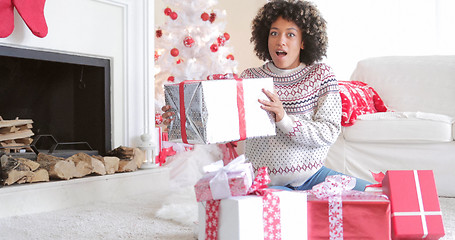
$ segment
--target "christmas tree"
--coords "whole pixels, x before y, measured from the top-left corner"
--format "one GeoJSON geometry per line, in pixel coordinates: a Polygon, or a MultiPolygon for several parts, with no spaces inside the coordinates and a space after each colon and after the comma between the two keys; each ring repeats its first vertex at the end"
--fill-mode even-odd
{"type": "Polygon", "coordinates": [[[165,16],[165,22],[163,26],[159,26],[156,30],[155,49],[155,97],[159,107],[164,104],[163,89],[163,84],[167,82],[173,82],[177,83],[186,80],[205,80],[216,74],[231,74],[236,73],[237,62],[234,60],[233,49],[229,45],[230,34],[224,32],[225,24],[223,21],[227,12],[213,9],[213,6],[217,4],[217,0],[163,0],[166,7],[163,12],[165,16]]]}

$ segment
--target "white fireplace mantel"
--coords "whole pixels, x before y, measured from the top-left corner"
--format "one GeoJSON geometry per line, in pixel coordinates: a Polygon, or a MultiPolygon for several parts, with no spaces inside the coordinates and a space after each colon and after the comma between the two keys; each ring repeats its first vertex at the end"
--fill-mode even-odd
{"type": "Polygon", "coordinates": [[[140,140],[140,135],[149,132],[153,135],[154,121],[154,79],[153,70],[154,12],[154,3],[147,0],[46,0],[44,12],[49,31],[48,35],[43,38],[35,37],[15,10],[15,27],[12,34],[5,38],[0,38],[0,45],[21,48],[102,58],[111,60],[111,144],[113,148],[120,146],[137,146],[140,140]]]}

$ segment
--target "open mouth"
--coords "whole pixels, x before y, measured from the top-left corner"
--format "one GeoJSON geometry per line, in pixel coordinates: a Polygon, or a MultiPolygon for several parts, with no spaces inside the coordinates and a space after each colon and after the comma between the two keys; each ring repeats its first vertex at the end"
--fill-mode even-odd
{"type": "Polygon", "coordinates": [[[280,57],[286,56],[287,54],[287,52],[283,51],[279,50],[281,51],[276,51],[276,55],[280,57]]]}

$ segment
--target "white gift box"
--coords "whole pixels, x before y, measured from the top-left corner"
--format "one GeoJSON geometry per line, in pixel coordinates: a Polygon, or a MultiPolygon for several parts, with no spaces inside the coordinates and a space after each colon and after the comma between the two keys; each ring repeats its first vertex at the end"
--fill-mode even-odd
{"type": "MultiPolygon", "coordinates": [[[[264,240],[263,205],[262,197],[253,195],[247,195],[249,196],[233,197],[221,200],[220,207],[218,229],[218,240],[264,240]]],[[[294,191],[280,191],[273,193],[280,197],[281,225],[281,239],[286,240],[307,240],[307,194],[302,192],[294,191]]],[[[198,211],[199,217],[198,239],[205,239],[205,202],[199,202],[199,207],[198,211]]]]}
{"type": "Polygon", "coordinates": [[[246,138],[275,135],[275,124],[273,116],[268,112],[262,109],[258,99],[268,100],[267,96],[262,92],[263,88],[273,92],[273,78],[258,78],[254,79],[241,79],[239,89],[239,81],[234,79],[224,80],[192,81],[185,81],[184,84],[167,84],[164,86],[165,90],[165,98],[166,104],[171,106],[170,111],[175,113],[175,118],[168,127],[169,141],[173,141],[182,142],[182,132],[181,125],[182,121],[181,112],[181,104],[183,104],[185,111],[185,126],[184,130],[187,136],[187,143],[196,144],[204,144],[221,143],[240,140],[241,136],[242,126],[239,120],[244,119],[245,126],[244,131],[246,138]],[[239,101],[244,103],[238,105],[238,98],[243,99],[239,101]],[[244,118],[239,114],[244,110],[244,118]],[[183,100],[179,97],[183,95],[183,100]]]}

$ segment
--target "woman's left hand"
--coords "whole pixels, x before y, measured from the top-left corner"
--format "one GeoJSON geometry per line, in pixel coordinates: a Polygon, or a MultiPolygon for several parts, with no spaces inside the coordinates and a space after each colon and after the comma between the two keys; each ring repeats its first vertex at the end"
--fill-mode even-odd
{"type": "Polygon", "coordinates": [[[285,114],[285,110],[284,109],[281,101],[276,93],[273,93],[265,89],[261,89],[266,95],[269,99],[269,101],[260,99],[258,101],[262,104],[261,107],[263,109],[271,112],[274,113],[275,117],[275,122],[278,122],[282,120],[285,114]]]}

